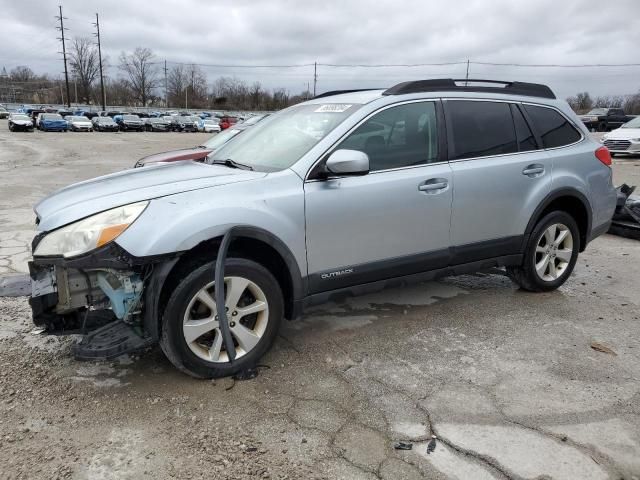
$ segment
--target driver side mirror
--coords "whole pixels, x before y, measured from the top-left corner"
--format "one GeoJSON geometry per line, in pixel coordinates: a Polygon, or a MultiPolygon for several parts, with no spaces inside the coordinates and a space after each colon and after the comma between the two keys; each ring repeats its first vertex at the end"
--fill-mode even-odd
{"type": "Polygon", "coordinates": [[[328,174],[343,175],[365,175],[369,173],[369,158],[367,154],[357,150],[341,149],[333,152],[326,161],[326,169],[328,174]]]}

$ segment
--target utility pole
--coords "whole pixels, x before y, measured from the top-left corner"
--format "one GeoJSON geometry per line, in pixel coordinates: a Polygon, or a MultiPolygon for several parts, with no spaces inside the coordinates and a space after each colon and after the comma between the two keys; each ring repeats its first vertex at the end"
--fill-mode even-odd
{"type": "Polygon", "coordinates": [[[466,75],[465,86],[468,86],[469,72],[469,58],[467,61],[466,71],[466,75]]]}
{"type": "Polygon", "coordinates": [[[60,30],[61,34],[60,39],[62,43],[64,67],[65,78],[67,99],[67,107],[70,108],[70,95],[68,74],[65,41],[65,29],[63,24],[63,20],[67,17],[63,17],[62,10],[62,6],[59,6],[59,16],[55,17],[60,20],[60,27],[56,28],[60,30]]]}
{"type": "Polygon", "coordinates": [[[165,58],[164,65],[164,72],[165,100],[165,108],[168,108],[168,89],[167,70],[167,62],[165,58]]]}
{"type": "Polygon", "coordinates": [[[313,86],[314,84],[313,91],[313,95],[315,98],[316,94],[317,78],[317,62],[314,62],[314,79],[313,86]]]}
{"type": "Polygon", "coordinates": [[[106,95],[104,85],[103,70],[103,66],[101,54],[101,41],[100,36],[99,17],[97,12],[96,14],[96,22],[93,24],[96,28],[96,33],[93,35],[97,37],[97,42],[99,57],[100,80],[101,90],[102,110],[106,110],[106,95]]]}
{"type": "Polygon", "coordinates": [[[78,105],[78,101],[77,84],[77,78],[75,78],[74,81],[75,97],[75,101],[76,105],[78,105]]]}
{"type": "Polygon", "coordinates": [[[194,81],[195,67],[196,66],[192,65],[191,70],[191,82],[192,94],[192,98],[195,97],[195,88],[194,81]]]}

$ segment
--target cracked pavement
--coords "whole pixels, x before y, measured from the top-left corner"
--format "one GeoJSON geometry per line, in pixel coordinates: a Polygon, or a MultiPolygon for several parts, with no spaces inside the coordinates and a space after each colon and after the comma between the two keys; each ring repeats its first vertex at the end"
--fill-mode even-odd
{"type": "MultiPolygon", "coordinates": [[[[167,478],[486,479],[640,479],[640,270],[640,242],[605,235],[593,242],[579,260],[572,278],[559,291],[535,295],[519,291],[498,270],[377,293],[315,308],[299,321],[286,323],[257,378],[235,383],[230,379],[198,381],[177,373],[157,348],[109,363],[78,363],[70,357],[71,338],[33,335],[26,297],[0,298],[0,468],[2,478],[167,478]],[[394,450],[393,444],[400,440],[413,442],[412,451],[394,450]],[[592,350],[592,341],[612,348],[616,355],[592,350]],[[437,436],[435,451],[427,455],[426,447],[433,434],[437,436]]],[[[132,134],[129,158],[120,158],[124,136],[97,136],[95,152],[72,157],[76,170],[63,175],[85,177],[131,164],[145,148],[168,149],[170,142],[188,142],[187,134],[132,134]],[[107,156],[95,168],[88,168],[100,153],[107,156]]],[[[47,149],[39,162],[57,163],[64,154],[88,143],[77,134],[40,134],[28,143],[31,149],[47,149]]],[[[31,219],[13,213],[0,219],[0,241],[14,237],[31,219]]],[[[7,196],[3,187],[0,206],[5,212],[33,200],[7,196]]],[[[631,161],[622,161],[624,179],[636,174],[631,161]]],[[[6,133],[0,133],[0,145],[9,143],[6,133]]],[[[15,182],[27,180],[12,172],[15,182]]]]}

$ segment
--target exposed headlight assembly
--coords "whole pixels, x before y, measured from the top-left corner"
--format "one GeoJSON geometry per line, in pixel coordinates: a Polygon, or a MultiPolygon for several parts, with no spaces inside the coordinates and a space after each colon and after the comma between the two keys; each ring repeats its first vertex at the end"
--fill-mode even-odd
{"type": "Polygon", "coordinates": [[[34,256],[47,256],[62,255],[66,257],[73,257],[90,251],[100,247],[114,240],[136,220],[144,210],[149,202],[145,201],[115,208],[86,218],[53,231],[44,237],[35,249],[34,256]]]}

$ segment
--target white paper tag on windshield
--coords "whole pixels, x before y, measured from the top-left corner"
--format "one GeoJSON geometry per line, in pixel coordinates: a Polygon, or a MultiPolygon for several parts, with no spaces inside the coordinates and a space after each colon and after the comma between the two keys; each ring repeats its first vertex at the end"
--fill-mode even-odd
{"type": "Polygon", "coordinates": [[[341,113],[345,111],[351,107],[353,105],[349,104],[324,104],[314,111],[315,112],[341,113]]]}

